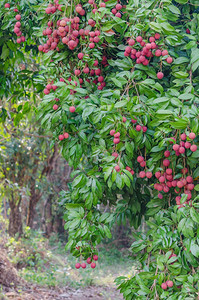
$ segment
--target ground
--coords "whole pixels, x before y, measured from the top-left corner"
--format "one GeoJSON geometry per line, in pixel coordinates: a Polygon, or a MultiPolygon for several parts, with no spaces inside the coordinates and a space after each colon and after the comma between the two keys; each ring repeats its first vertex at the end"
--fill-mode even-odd
{"type": "Polygon", "coordinates": [[[77,271],[74,267],[77,260],[66,252],[62,243],[58,243],[57,246],[47,245],[45,240],[41,237],[28,239],[21,242],[12,241],[7,243],[5,248],[14,265],[18,268],[18,275],[22,280],[21,286],[18,282],[16,287],[3,287],[2,292],[0,283],[0,300],[12,299],[17,300],[60,300],[69,299],[74,300],[78,299],[85,300],[119,300],[123,299],[114,282],[115,278],[119,276],[125,276],[129,277],[136,272],[136,262],[130,258],[128,249],[118,249],[111,246],[107,247],[102,246],[99,250],[99,259],[95,270],[91,269],[89,265],[85,270],[81,269],[77,271]]]}

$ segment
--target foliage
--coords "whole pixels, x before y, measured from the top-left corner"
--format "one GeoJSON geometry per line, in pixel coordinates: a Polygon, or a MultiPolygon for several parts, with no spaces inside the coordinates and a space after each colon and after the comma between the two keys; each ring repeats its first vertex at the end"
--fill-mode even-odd
{"type": "Polygon", "coordinates": [[[179,210],[176,208],[171,207],[167,210],[160,211],[153,219],[149,219],[147,223],[150,228],[146,235],[140,234],[136,235],[137,241],[132,244],[132,251],[136,253],[136,257],[141,263],[140,269],[134,277],[129,280],[125,277],[117,278],[116,281],[127,300],[128,299],[196,299],[198,295],[198,260],[199,256],[198,235],[199,214],[198,207],[198,196],[193,202],[193,207],[187,205],[179,210]],[[161,284],[169,280],[173,282],[174,286],[165,291],[161,288],[161,284]]]}
{"type": "MultiPolygon", "coordinates": [[[[42,64],[40,75],[34,78],[34,84],[45,85],[43,97],[39,109],[38,117],[45,129],[53,133],[53,142],[59,141],[63,156],[74,169],[72,175],[74,179],[68,190],[61,195],[61,204],[65,210],[65,228],[69,233],[68,247],[75,257],[92,258],[97,252],[96,246],[105,237],[111,238],[110,229],[115,221],[125,223],[127,219],[137,229],[144,214],[148,218],[154,215],[153,236],[149,233],[139,249],[143,249],[154,240],[155,245],[158,232],[158,224],[165,233],[171,224],[174,231],[183,213],[195,215],[195,220],[190,221],[193,226],[188,226],[191,232],[196,229],[197,211],[193,210],[198,189],[199,168],[198,163],[199,152],[197,148],[199,144],[198,130],[199,76],[198,21],[198,7],[195,0],[159,1],[121,1],[122,5],[117,6],[117,1],[111,0],[104,3],[90,0],[81,2],[55,1],[53,5],[44,2],[43,6],[34,8],[36,12],[33,19],[38,18],[42,27],[34,28],[33,41],[39,41],[38,50],[44,53],[39,64],[42,64]]],[[[131,280],[121,284],[121,290],[126,298],[130,299],[132,291],[141,297],[153,299],[154,293],[160,294],[162,289],[154,283],[158,270],[162,271],[169,257],[170,245],[158,245],[152,250],[152,260],[148,267],[150,272],[146,274],[146,281],[141,277],[145,272],[135,276],[131,280]],[[158,252],[158,268],[153,261],[158,252]],[[163,250],[166,257],[160,257],[163,250]]],[[[161,294],[161,298],[179,299],[185,297],[184,286],[180,291],[175,287],[161,294]]],[[[181,267],[176,276],[190,275],[191,284],[195,282],[197,274],[195,269],[186,272],[181,267]]],[[[175,250],[180,259],[179,252],[185,251],[177,243],[182,237],[182,233],[176,231],[175,250]]],[[[172,280],[176,270],[180,266],[176,262],[170,267],[172,280]]],[[[194,297],[197,290],[197,286],[191,287],[189,283],[190,295],[194,297]]],[[[13,16],[7,12],[2,21],[6,23],[13,16]]],[[[190,266],[190,255],[185,257],[185,266],[190,266]]],[[[22,8],[22,20],[28,16],[22,8]]],[[[143,260],[150,260],[150,256],[146,253],[143,260]]],[[[159,283],[167,279],[160,275],[159,283]]],[[[197,239],[194,243],[198,248],[197,239]]]]}

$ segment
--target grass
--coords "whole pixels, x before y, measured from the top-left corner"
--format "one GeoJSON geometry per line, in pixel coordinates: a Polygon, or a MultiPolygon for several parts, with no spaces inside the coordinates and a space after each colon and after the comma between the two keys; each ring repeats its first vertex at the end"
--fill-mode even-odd
{"type": "Polygon", "coordinates": [[[110,245],[101,245],[99,251],[99,259],[96,267],[93,271],[88,264],[86,269],[82,269],[76,270],[74,267],[77,260],[70,254],[65,252],[64,248],[64,244],[55,237],[52,237],[48,243],[47,239],[43,238],[42,234],[37,232],[32,232],[24,239],[19,242],[12,240],[7,244],[8,252],[16,265],[20,266],[19,275],[29,282],[38,284],[42,286],[60,286],[58,287],[69,286],[75,288],[91,286],[91,285],[108,286],[114,286],[114,281],[116,277],[121,276],[131,277],[134,273],[136,269],[136,262],[132,259],[128,257],[128,250],[124,249],[120,250],[116,248],[111,248],[110,245]]]}

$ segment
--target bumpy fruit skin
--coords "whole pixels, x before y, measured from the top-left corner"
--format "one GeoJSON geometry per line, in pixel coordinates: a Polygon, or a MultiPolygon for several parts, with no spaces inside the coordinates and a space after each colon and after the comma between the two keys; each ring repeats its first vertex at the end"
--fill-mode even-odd
{"type": "Polygon", "coordinates": [[[111,130],[110,133],[111,136],[114,136],[115,132],[115,130],[111,130]]]}
{"type": "Polygon", "coordinates": [[[72,105],[69,109],[70,112],[73,113],[75,112],[76,108],[73,106],[72,105]]]}
{"type": "Polygon", "coordinates": [[[120,167],[118,165],[116,166],[115,167],[116,172],[119,172],[120,171],[120,167]]]}
{"type": "Polygon", "coordinates": [[[67,139],[68,139],[69,135],[66,131],[64,134],[64,138],[67,139]]]}
{"type": "Polygon", "coordinates": [[[59,139],[61,142],[64,138],[64,135],[59,135],[59,139]]]}
{"type": "Polygon", "coordinates": [[[169,281],[166,282],[167,286],[171,288],[172,286],[173,288],[173,282],[169,280],[169,281]]]}
{"type": "Polygon", "coordinates": [[[18,21],[22,20],[21,19],[21,14],[20,16],[19,14],[15,16],[15,19],[18,21]]]}
{"type": "Polygon", "coordinates": [[[5,8],[10,8],[10,4],[8,3],[6,3],[5,6],[5,8]]]}
{"type": "Polygon", "coordinates": [[[81,265],[80,263],[76,263],[75,268],[78,269],[82,266],[81,265]]]}
{"type": "Polygon", "coordinates": [[[54,110],[57,110],[58,109],[58,105],[56,104],[54,104],[53,107],[54,110]]]}
{"type": "Polygon", "coordinates": [[[86,263],[82,263],[81,266],[84,270],[86,267],[86,263]]]}
{"type": "Polygon", "coordinates": [[[146,175],[145,171],[143,171],[139,172],[139,174],[140,178],[144,178],[146,175]]]}
{"type": "Polygon", "coordinates": [[[142,128],[141,125],[137,125],[136,127],[136,131],[141,131],[142,128]]]}
{"type": "Polygon", "coordinates": [[[191,151],[194,152],[197,150],[197,146],[196,145],[192,145],[190,148],[191,151]]]}
{"type": "Polygon", "coordinates": [[[195,133],[191,132],[189,135],[190,140],[191,139],[195,139],[196,136],[195,133]]]}
{"type": "Polygon", "coordinates": [[[92,264],[91,262],[91,268],[93,268],[93,270],[96,266],[97,265],[93,262],[92,264]]]}
{"type": "Polygon", "coordinates": [[[92,260],[92,258],[90,257],[87,258],[87,263],[90,264],[91,264],[92,260]]]}
{"type": "Polygon", "coordinates": [[[162,289],[165,290],[167,289],[167,284],[166,283],[162,283],[161,286],[162,289]]]}
{"type": "Polygon", "coordinates": [[[98,259],[98,255],[94,255],[93,258],[93,260],[97,261],[98,259]]]}
{"type": "Polygon", "coordinates": [[[165,76],[164,75],[162,72],[158,72],[157,74],[157,78],[160,79],[161,79],[165,76]]]}

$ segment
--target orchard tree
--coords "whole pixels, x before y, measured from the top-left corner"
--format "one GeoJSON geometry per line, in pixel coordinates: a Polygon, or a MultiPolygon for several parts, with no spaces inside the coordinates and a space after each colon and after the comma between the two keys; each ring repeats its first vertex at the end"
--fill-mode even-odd
{"type": "MultiPolygon", "coordinates": [[[[39,39],[38,50],[42,53],[41,74],[35,81],[45,84],[43,96],[39,109],[39,118],[46,129],[53,132],[54,142],[59,141],[63,156],[74,169],[74,180],[70,191],[62,194],[65,200],[65,228],[70,233],[67,247],[78,259],[76,268],[87,268],[85,261],[94,269],[98,258],[96,246],[105,236],[111,237],[110,227],[117,220],[129,220],[135,228],[139,227],[143,214],[148,220],[148,224],[151,228],[146,237],[139,235],[132,247],[134,253],[141,252],[141,268],[132,279],[122,278],[118,279],[119,288],[126,299],[188,299],[195,299],[199,296],[198,281],[198,198],[197,193],[199,172],[198,159],[199,155],[198,118],[199,89],[198,82],[199,50],[198,45],[198,8],[196,0],[160,1],[105,1],[91,0],[67,2],[56,0],[48,4],[44,2],[37,12],[41,27],[35,29],[34,33],[39,39]],[[105,213],[97,209],[100,203],[106,206],[105,213]]],[[[22,37],[19,44],[23,43],[22,37]]]]}

